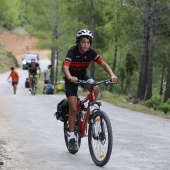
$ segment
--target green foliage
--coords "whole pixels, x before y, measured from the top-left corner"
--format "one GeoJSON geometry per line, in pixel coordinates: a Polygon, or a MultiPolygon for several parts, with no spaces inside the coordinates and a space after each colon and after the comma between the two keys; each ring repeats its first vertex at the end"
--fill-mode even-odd
{"type": "Polygon", "coordinates": [[[119,70],[119,82],[120,80],[121,93],[125,94],[123,93],[125,93],[124,90],[125,79],[126,75],[125,76],[125,71],[124,67],[121,67],[119,70]]]}
{"type": "Polygon", "coordinates": [[[170,100],[169,98],[166,102],[166,103],[170,105],[170,100]]]}
{"type": "Polygon", "coordinates": [[[15,57],[11,52],[7,51],[5,51],[0,45],[0,66],[1,70],[0,68],[0,73],[2,73],[6,71],[9,71],[11,66],[15,67],[19,67],[19,65],[15,57]]]}
{"type": "Polygon", "coordinates": [[[4,54],[5,55],[12,60],[13,60],[13,63],[15,67],[19,67],[19,66],[18,62],[16,58],[13,54],[13,53],[9,51],[5,51],[4,54]]]}
{"type": "Polygon", "coordinates": [[[162,110],[166,115],[169,111],[170,114],[170,104],[166,103],[161,103],[159,107],[157,108],[160,110],[162,110]]]}
{"type": "Polygon", "coordinates": [[[134,56],[129,53],[126,56],[125,60],[125,64],[124,65],[120,67],[118,76],[119,78],[121,89],[121,93],[126,94],[128,90],[132,83],[131,84],[133,74],[134,74],[137,68],[137,62],[134,56]]]}
{"type": "MultiPolygon", "coordinates": [[[[64,0],[41,0],[41,2],[38,0],[15,0],[11,1],[7,0],[0,0],[0,26],[11,29],[19,25],[23,26],[32,36],[36,36],[40,42],[38,46],[40,49],[45,48],[51,49],[53,45],[59,50],[59,61],[62,62],[65,58],[67,50],[72,46],[75,45],[75,35],[79,29],[90,29],[94,28],[94,38],[93,47],[111,67],[113,64],[113,57],[116,56],[116,68],[115,73],[118,77],[120,83],[118,88],[120,93],[135,94],[137,88],[138,72],[137,70],[140,65],[141,47],[142,43],[141,39],[143,30],[143,17],[145,9],[145,1],[137,0],[136,1],[130,0],[117,1],[109,0],[70,0],[72,1],[64,0]],[[118,48],[115,55],[115,45],[118,48]],[[94,6],[92,10],[92,2],[94,6]],[[94,25],[92,25],[92,21],[94,21],[94,25]]],[[[170,52],[169,29],[170,24],[169,9],[170,3],[166,0],[157,0],[157,9],[158,22],[155,40],[153,78],[153,84],[154,94],[158,93],[160,84],[160,78],[163,71],[162,67],[165,68],[165,72],[167,72],[167,64],[169,61],[170,52]]],[[[108,77],[108,74],[104,72],[102,68],[95,64],[95,78],[98,80],[108,77]]],[[[166,73],[164,75],[164,80],[166,77],[166,73]]]]}
{"type": "Polygon", "coordinates": [[[154,108],[152,109],[162,111],[165,113],[163,114],[170,115],[170,99],[167,99],[169,100],[165,103],[163,103],[163,97],[159,95],[154,95],[156,96],[151,96],[153,97],[142,104],[150,108],[154,108]]]}
{"type": "Polygon", "coordinates": [[[1,26],[7,29],[12,29],[16,27],[17,26],[19,26],[20,22],[19,15],[20,17],[20,2],[19,0],[15,0],[11,1],[0,0],[0,26],[1,26]]]}
{"type": "Polygon", "coordinates": [[[163,97],[159,95],[154,95],[156,96],[151,96],[153,97],[145,102],[144,101],[144,105],[148,106],[150,108],[154,108],[152,109],[157,110],[163,101],[163,97]]]}
{"type": "Polygon", "coordinates": [[[167,102],[163,103],[161,103],[159,107],[158,108],[158,109],[163,111],[166,115],[170,115],[170,99],[168,99],[167,102]]]}
{"type": "Polygon", "coordinates": [[[135,71],[136,71],[137,67],[137,63],[136,59],[132,54],[128,53],[125,60],[126,60],[125,66],[127,75],[132,76],[135,71]]]}

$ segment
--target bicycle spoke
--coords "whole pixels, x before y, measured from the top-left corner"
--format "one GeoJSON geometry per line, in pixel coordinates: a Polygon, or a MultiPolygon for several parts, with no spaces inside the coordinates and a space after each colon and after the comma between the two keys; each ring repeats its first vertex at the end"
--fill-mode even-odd
{"type": "Polygon", "coordinates": [[[101,160],[100,161],[104,159],[106,155],[108,147],[108,141],[107,143],[108,136],[108,132],[106,126],[106,124],[103,119],[101,120],[100,119],[102,118],[98,117],[95,120],[94,125],[95,133],[99,139],[97,140],[93,139],[92,142],[92,147],[93,147],[95,152],[94,153],[97,159],[101,160]],[[101,122],[102,120],[103,126],[103,127],[101,126],[101,122]]]}
{"type": "Polygon", "coordinates": [[[99,166],[103,166],[109,161],[112,150],[112,130],[109,118],[108,117],[105,113],[99,110],[93,114],[92,122],[89,127],[89,136],[88,140],[89,144],[89,148],[91,156],[95,164],[99,166]]]}

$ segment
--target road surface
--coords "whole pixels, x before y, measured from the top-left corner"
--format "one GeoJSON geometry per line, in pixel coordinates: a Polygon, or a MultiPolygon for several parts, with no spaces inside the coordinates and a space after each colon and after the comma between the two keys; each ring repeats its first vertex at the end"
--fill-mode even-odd
{"type": "MultiPolygon", "coordinates": [[[[0,165],[0,169],[5,170],[45,170],[49,169],[54,170],[96,170],[100,169],[111,170],[170,170],[170,120],[125,109],[103,102],[103,108],[108,114],[112,124],[114,141],[113,146],[113,150],[111,158],[107,165],[102,168],[96,166],[91,159],[88,147],[87,138],[83,138],[81,148],[77,154],[73,155],[68,152],[65,146],[63,134],[63,126],[62,122],[56,120],[54,116],[58,102],[66,96],[60,94],[54,95],[40,95],[32,96],[28,90],[23,86],[28,72],[19,68],[18,71],[20,75],[20,81],[18,86],[18,90],[16,95],[13,94],[11,84],[8,84],[6,79],[9,75],[9,72],[0,75],[0,161],[4,165],[0,165]]],[[[41,67],[44,68],[49,64],[47,60],[41,61],[41,67]]]]}

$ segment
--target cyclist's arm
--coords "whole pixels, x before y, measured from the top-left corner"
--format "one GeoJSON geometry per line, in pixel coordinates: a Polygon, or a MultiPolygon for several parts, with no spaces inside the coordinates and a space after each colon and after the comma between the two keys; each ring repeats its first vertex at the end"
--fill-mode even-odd
{"type": "Polygon", "coordinates": [[[39,71],[39,77],[41,74],[41,69],[42,68],[38,67],[39,71]]]}
{"type": "Polygon", "coordinates": [[[104,61],[101,63],[102,68],[103,67],[107,73],[109,73],[111,81],[114,82],[118,81],[117,80],[117,78],[108,64],[104,61]]]}
{"type": "Polygon", "coordinates": [[[30,74],[30,68],[28,66],[28,77],[30,74]]]}
{"type": "Polygon", "coordinates": [[[63,71],[67,79],[71,81],[72,82],[74,82],[78,81],[78,78],[71,75],[69,69],[69,67],[67,66],[63,66],[63,71]]]}

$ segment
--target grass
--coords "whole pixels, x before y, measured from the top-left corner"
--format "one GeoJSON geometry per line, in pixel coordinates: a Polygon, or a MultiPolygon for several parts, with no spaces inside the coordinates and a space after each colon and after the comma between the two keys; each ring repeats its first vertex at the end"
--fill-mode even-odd
{"type": "MultiPolygon", "coordinates": [[[[44,78],[41,72],[41,75],[39,79],[38,80],[38,90],[37,88],[36,94],[40,95],[41,94],[43,93],[44,83],[44,78]]],[[[61,94],[65,94],[62,90],[60,93],[61,94]]],[[[56,90],[54,94],[58,94],[58,91],[57,93],[56,90]]]]}
{"type": "MultiPolygon", "coordinates": [[[[134,104],[127,102],[126,102],[125,98],[127,98],[127,96],[117,94],[113,94],[107,91],[102,91],[102,95],[103,96],[99,95],[99,99],[101,96],[102,98],[101,100],[117,106],[119,107],[126,108],[130,110],[131,110],[144,113],[157,116],[165,118],[170,118],[170,115],[165,115],[163,112],[149,108],[148,107],[143,105],[142,103],[134,104]]],[[[87,90],[86,92],[82,92],[78,94],[84,96],[88,94],[87,90]]]]}

